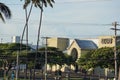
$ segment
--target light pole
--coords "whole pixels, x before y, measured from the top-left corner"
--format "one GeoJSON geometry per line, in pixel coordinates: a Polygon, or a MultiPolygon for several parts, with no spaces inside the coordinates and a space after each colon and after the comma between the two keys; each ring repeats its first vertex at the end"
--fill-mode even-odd
{"type": "Polygon", "coordinates": [[[117,53],[116,48],[117,44],[116,46],[117,42],[117,30],[120,30],[120,29],[117,29],[117,24],[118,26],[117,22],[114,22],[112,25],[115,27],[110,29],[113,30],[114,30],[115,33],[114,34],[115,43],[114,48],[114,60],[115,68],[114,66],[115,70],[115,75],[114,73],[115,80],[117,80],[117,53]]]}

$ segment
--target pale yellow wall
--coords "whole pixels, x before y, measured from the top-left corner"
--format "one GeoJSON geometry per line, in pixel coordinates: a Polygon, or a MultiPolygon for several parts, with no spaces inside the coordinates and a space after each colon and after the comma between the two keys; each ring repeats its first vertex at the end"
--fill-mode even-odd
{"type": "MultiPolygon", "coordinates": [[[[52,65],[47,64],[47,71],[55,71],[60,69],[60,66],[58,64],[54,65],[50,66],[52,65]]],[[[45,67],[44,66],[44,68],[45,68],[45,67]]]]}
{"type": "Polygon", "coordinates": [[[99,47],[98,45],[99,48],[106,47],[114,47],[115,43],[115,39],[114,36],[100,36],[99,39],[99,47]]]}
{"type": "Polygon", "coordinates": [[[91,50],[84,50],[79,47],[78,44],[77,45],[75,41],[74,41],[71,46],[72,47],[69,47],[67,51],[68,51],[68,55],[71,55],[72,50],[75,48],[77,50],[78,54],[78,59],[82,56],[80,55],[86,53],[91,50]]]}
{"type": "Polygon", "coordinates": [[[81,50],[78,45],[77,45],[75,41],[72,43],[72,46],[68,48],[68,55],[71,55],[71,53],[73,49],[73,48],[77,49],[78,54],[78,58],[80,58],[81,54],[81,50]]]}
{"type": "Polygon", "coordinates": [[[69,40],[68,38],[49,38],[48,37],[47,42],[48,47],[55,47],[59,49],[61,51],[62,51],[66,50],[68,46],[69,40]]]}
{"type": "Polygon", "coordinates": [[[66,50],[69,44],[69,39],[65,38],[58,38],[58,42],[57,47],[58,45],[59,50],[66,50]]]}
{"type": "Polygon", "coordinates": [[[112,77],[113,76],[114,78],[114,70],[112,69],[105,68],[105,76],[112,77]]]}
{"type": "Polygon", "coordinates": [[[47,46],[50,47],[56,47],[57,49],[57,38],[48,38],[47,41],[47,46]]]}

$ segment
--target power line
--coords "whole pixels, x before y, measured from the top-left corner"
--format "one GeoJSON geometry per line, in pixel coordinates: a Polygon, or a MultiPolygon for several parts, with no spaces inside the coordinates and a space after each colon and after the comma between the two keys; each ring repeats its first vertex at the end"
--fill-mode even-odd
{"type": "Polygon", "coordinates": [[[109,1],[113,1],[111,0],[79,0],[75,1],[74,0],[70,1],[59,2],[57,2],[62,4],[65,3],[63,4],[68,3],[83,3],[94,2],[98,2],[109,1]]]}
{"type": "MultiPolygon", "coordinates": [[[[66,4],[66,3],[68,4],[71,3],[69,4],[74,3],[83,3],[94,2],[98,2],[109,1],[113,1],[111,0],[76,0],[78,1],[71,0],[73,1],[69,1],[57,2],[56,0],[56,4],[66,4]]],[[[16,3],[18,4],[12,3],[6,3],[6,5],[16,5],[14,6],[25,5],[23,4],[16,3]]]]}
{"type": "Polygon", "coordinates": [[[14,5],[18,6],[21,5],[25,5],[23,4],[11,4],[13,3],[9,4],[6,3],[6,5],[14,5]]]}
{"type": "MultiPolygon", "coordinates": [[[[59,22],[61,21],[57,22],[50,22],[52,21],[48,22],[46,22],[46,21],[41,24],[46,25],[79,25],[90,26],[112,26],[112,24],[108,24],[104,23],[103,24],[99,23],[101,24],[97,23],[88,23],[74,22],[59,22]]],[[[24,24],[26,22],[22,21],[25,19],[17,20],[18,19],[14,20],[11,22],[15,24],[19,24],[23,23],[24,24]]],[[[28,23],[31,24],[36,25],[37,21],[38,20],[33,20],[32,22],[32,20],[28,23]]],[[[9,21],[7,24],[11,24],[9,21]]],[[[118,25],[119,27],[120,25],[120,24],[118,25]]],[[[82,27],[83,26],[81,26],[81,27],[82,27]]]]}

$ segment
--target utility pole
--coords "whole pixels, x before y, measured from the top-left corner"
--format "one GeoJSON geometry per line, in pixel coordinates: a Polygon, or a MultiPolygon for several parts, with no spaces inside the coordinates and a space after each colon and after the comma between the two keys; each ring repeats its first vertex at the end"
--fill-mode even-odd
{"type": "Polygon", "coordinates": [[[16,62],[17,60],[16,71],[16,80],[18,80],[18,75],[19,63],[19,52],[17,50],[17,55],[16,62]]]}
{"type": "Polygon", "coordinates": [[[1,44],[3,40],[3,39],[2,37],[1,40],[1,44]]]}
{"type": "Polygon", "coordinates": [[[115,66],[114,64],[115,72],[114,76],[115,80],[118,80],[117,77],[118,79],[117,75],[118,71],[117,73],[117,53],[116,49],[117,43],[117,30],[120,30],[120,29],[117,29],[117,25],[120,25],[116,22],[115,21],[112,25],[115,27],[110,29],[113,30],[114,30],[114,37],[115,41],[114,50],[114,62],[115,66]]]}
{"type": "Polygon", "coordinates": [[[47,80],[47,37],[45,37],[46,41],[46,43],[45,46],[46,44],[45,49],[45,80],[47,80]]]}
{"type": "Polygon", "coordinates": [[[44,69],[45,80],[47,80],[47,39],[50,37],[43,37],[41,38],[45,39],[45,71],[44,69]]]}

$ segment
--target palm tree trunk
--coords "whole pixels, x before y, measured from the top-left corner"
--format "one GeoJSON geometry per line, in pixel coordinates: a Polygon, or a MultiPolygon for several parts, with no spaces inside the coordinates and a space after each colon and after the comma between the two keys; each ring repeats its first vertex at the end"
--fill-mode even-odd
{"type": "Polygon", "coordinates": [[[30,10],[28,16],[26,18],[26,23],[25,23],[22,35],[21,39],[21,43],[22,43],[25,31],[26,27],[27,27],[28,23],[31,13],[33,6],[33,4],[31,4],[30,10]]]}
{"type": "MultiPolygon", "coordinates": [[[[33,6],[33,5],[32,3],[29,11],[29,14],[27,16],[27,11],[26,10],[28,9],[25,9],[26,18],[26,22],[24,26],[24,28],[22,34],[20,47],[20,52],[21,54],[22,47],[22,43],[25,31],[26,29],[26,46],[28,46],[28,23],[31,13],[33,6]]],[[[19,75],[19,69],[18,71],[18,77],[19,75]]],[[[26,48],[27,50],[27,47],[26,48]]]]}
{"type": "MultiPolygon", "coordinates": [[[[43,12],[41,8],[40,16],[39,25],[38,31],[37,42],[36,51],[34,64],[34,71],[33,80],[35,80],[35,68],[37,57],[38,50],[39,46],[40,36],[41,25],[42,21],[42,14],[43,12]]],[[[42,4],[42,8],[43,8],[43,2],[42,4]]]]}
{"type": "MultiPolygon", "coordinates": [[[[28,56],[28,27],[27,14],[27,8],[25,8],[26,21],[27,22],[26,27],[26,53],[28,56]]],[[[28,64],[28,60],[26,56],[26,64],[25,75],[25,79],[27,79],[27,72],[28,64]]]]}
{"type": "Polygon", "coordinates": [[[118,75],[118,80],[120,80],[120,67],[119,65],[119,69],[118,72],[119,70],[118,75]]]}

